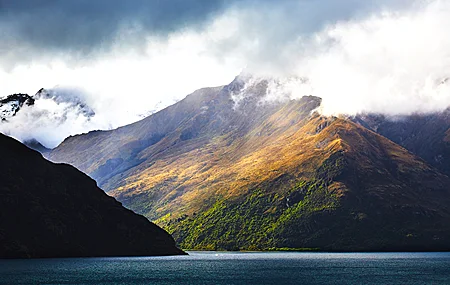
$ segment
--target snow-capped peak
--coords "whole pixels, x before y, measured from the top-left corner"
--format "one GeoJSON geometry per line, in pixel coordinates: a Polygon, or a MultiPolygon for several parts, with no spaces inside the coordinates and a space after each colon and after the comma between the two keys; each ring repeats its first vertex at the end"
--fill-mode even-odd
{"type": "Polygon", "coordinates": [[[37,141],[46,147],[54,147],[67,136],[72,135],[74,131],[78,134],[90,129],[88,128],[91,124],[90,120],[95,116],[94,110],[89,106],[85,100],[84,93],[78,90],[60,88],[48,89],[41,88],[36,94],[32,96],[25,94],[14,94],[0,99],[0,132],[16,138],[23,142],[33,140],[37,141]]]}
{"type": "Polygon", "coordinates": [[[12,117],[16,115],[18,111],[22,108],[23,105],[30,106],[34,105],[35,101],[32,97],[26,94],[19,94],[21,93],[17,94],[10,95],[5,98],[0,98],[0,120],[5,121],[12,117]]]}

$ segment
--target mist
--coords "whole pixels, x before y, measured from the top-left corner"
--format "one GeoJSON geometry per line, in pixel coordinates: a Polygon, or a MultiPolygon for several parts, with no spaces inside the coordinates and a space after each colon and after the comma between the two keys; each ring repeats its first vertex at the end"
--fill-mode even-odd
{"type": "MultiPolygon", "coordinates": [[[[242,51],[251,43],[258,43],[241,57],[252,58],[245,71],[261,80],[265,79],[272,83],[266,96],[268,101],[293,99],[308,95],[320,96],[323,100],[320,111],[326,115],[369,113],[377,113],[389,115],[408,115],[414,113],[426,113],[443,111],[450,106],[450,39],[447,34],[450,23],[450,1],[416,1],[410,5],[395,9],[383,8],[375,12],[326,25],[318,32],[296,35],[283,42],[284,47],[274,51],[272,44],[262,45],[258,44],[269,42],[269,38],[265,38],[263,33],[245,33],[245,28],[238,28],[241,32],[234,41],[244,46],[236,49],[242,51]]],[[[260,31],[271,28],[278,38],[287,38],[283,29],[290,30],[288,20],[281,20],[279,28],[260,25],[260,31]]],[[[254,22],[254,14],[244,14],[242,18],[244,22],[254,22]]]]}
{"type": "Polygon", "coordinates": [[[314,95],[324,99],[320,112],[326,115],[369,113],[373,112],[391,115],[402,115],[443,111],[450,105],[450,41],[447,30],[450,25],[450,2],[437,0],[417,1],[334,1],[283,1],[189,1],[192,9],[172,9],[170,5],[162,7],[146,4],[154,1],[140,1],[135,5],[113,0],[105,11],[82,0],[86,13],[80,10],[72,14],[67,1],[46,2],[48,6],[8,5],[8,16],[0,20],[0,30],[5,37],[0,46],[0,96],[21,92],[33,94],[41,88],[78,90],[87,106],[96,114],[88,118],[74,108],[57,107],[67,111],[65,123],[56,120],[23,114],[14,119],[15,123],[0,125],[0,130],[21,140],[36,138],[49,147],[54,147],[67,136],[96,129],[110,129],[131,123],[180,100],[198,88],[225,85],[243,71],[259,78],[277,79],[267,95],[268,102],[299,98],[305,95],[314,95]],[[157,9],[168,15],[162,23],[158,22],[157,9]],[[39,17],[48,21],[34,24],[39,17]],[[66,16],[69,20],[58,26],[66,16]]]}
{"type": "Polygon", "coordinates": [[[450,62],[450,39],[447,34],[450,26],[450,1],[424,1],[407,11],[378,13],[360,21],[343,22],[327,28],[314,36],[300,55],[295,68],[296,74],[308,77],[310,93],[323,98],[322,111],[326,114],[335,114],[380,113],[390,115],[407,115],[413,113],[426,113],[443,111],[450,106],[450,84],[449,80],[450,62]]]}

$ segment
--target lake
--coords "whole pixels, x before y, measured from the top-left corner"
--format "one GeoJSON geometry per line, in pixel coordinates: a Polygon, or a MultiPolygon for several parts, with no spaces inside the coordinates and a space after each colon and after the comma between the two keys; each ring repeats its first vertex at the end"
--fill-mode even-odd
{"type": "Polygon", "coordinates": [[[0,260],[0,284],[280,284],[441,284],[450,284],[450,253],[321,253],[299,252],[189,252],[190,256],[163,257],[98,258],[41,259],[37,260],[0,260]]]}

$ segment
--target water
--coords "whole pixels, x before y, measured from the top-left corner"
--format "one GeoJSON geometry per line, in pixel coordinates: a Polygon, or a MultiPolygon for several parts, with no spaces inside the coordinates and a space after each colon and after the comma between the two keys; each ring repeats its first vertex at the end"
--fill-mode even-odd
{"type": "Polygon", "coordinates": [[[190,256],[166,257],[110,258],[86,258],[23,260],[0,260],[0,284],[178,284],[291,284],[450,284],[450,253],[296,253],[292,252],[282,253],[190,252],[190,256]]]}

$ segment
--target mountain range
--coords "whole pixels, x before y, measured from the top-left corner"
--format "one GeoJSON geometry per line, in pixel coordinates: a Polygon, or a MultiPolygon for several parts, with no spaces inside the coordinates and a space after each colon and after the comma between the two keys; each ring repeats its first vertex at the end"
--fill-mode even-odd
{"type": "Polygon", "coordinates": [[[352,116],[323,116],[317,111],[321,104],[321,99],[312,95],[293,100],[269,100],[269,87],[274,83],[267,80],[252,80],[239,76],[227,86],[200,89],[179,102],[140,121],[111,131],[97,131],[69,137],[46,155],[51,161],[69,163],[94,178],[105,191],[116,198],[128,208],[147,217],[170,232],[182,248],[196,249],[257,250],[296,248],[340,251],[441,250],[450,250],[450,199],[448,113],[391,118],[375,114],[352,116]]]}

